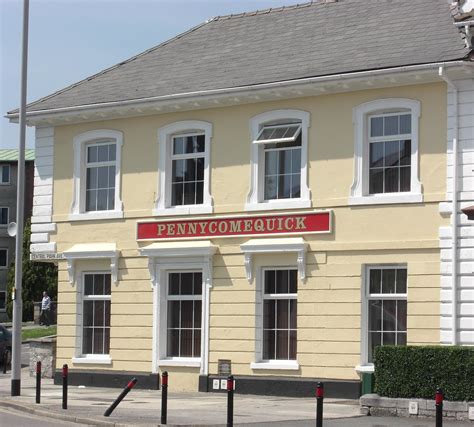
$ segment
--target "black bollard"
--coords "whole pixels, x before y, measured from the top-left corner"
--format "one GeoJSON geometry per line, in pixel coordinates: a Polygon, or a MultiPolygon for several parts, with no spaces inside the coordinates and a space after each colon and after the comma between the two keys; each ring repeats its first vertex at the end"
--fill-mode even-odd
{"type": "Polygon", "coordinates": [[[41,361],[37,361],[36,366],[36,404],[39,404],[40,402],[41,388],[41,368],[42,366],[41,361]]]}
{"type": "Polygon", "coordinates": [[[168,374],[166,371],[162,373],[162,386],[161,413],[161,424],[166,426],[167,422],[167,408],[168,386],[168,374]]]}
{"type": "Polygon", "coordinates": [[[108,409],[105,411],[104,416],[106,417],[110,416],[113,411],[129,392],[135,385],[137,383],[137,379],[136,378],[132,378],[127,385],[123,390],[121,393],[108,409]]]}
{"type": "Polygon", "coordinates": [[[227,379],[227,394],[228,398],[227,403],[227,427],[233,427],[233,417],[234,407],[233,403],[234,389],[234,379],[232,375],[230,375],[227,379]]]}
{"type": "Polygon", "coordinates": [[[442,390],[439,388],[437,388],[435,396],[436,419],[435,427],[442,427],[443,423],[443,400],[444,398],[442,390]]]}
{"type": "Polygon", "coordinates": [[[323,410],[324,388],[324,384],[320,382],[317,383],[316,396],[317,400],[316,411],[316,427],[322,427],[323,425],[323,410]]]}
{"type": "Polygon", "coordinates": [[[62,370],[63,389],[62,398],[62,409],[67,409],[68,389],[68,365],[64,363],[62,370]]]}

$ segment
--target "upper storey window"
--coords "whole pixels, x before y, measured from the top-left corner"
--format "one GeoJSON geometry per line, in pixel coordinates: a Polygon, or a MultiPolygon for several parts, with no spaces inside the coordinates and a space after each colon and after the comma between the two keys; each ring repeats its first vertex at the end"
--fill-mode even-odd
{"type": "Polygon", "coordinates": [[[417,202],[422,202],[421,185],[418,179],[418,122],[420,114],[420,102],[404,99],[384,99],[363,104],[354,108],[355,142],[355,175],[350,198],[351,204],[392,203],[417,202]]]}
{"type": "Polygon", "coordinates": [[[121,151],[123,140],[122,133],[114,130],[95,130],[80,134],[74,138],[74,197],[70,219],[75,220],[90,219],[123,218],[123,209],[120,197],[120,181],[121,151]]]}
{"type": "Polygon", "coordinates": [[[10,184],[10,165],[6,164],[2,164],[4,165],[0,165],[0,185],[6,185],[10,184]]]}
{"type": "Polygon", "coordinates": [[[182,121],[169,124],[159,129],[158,133],[159,149],[159,186],[158,197],[154,211],[154,215],[175,215],[209,213],[213,211],[210,189],[210,144],[212,136],[212,124],[201,121],[182,121]]]}
{"type": "Polygon", "coordinates": [[[304,207],[311,207],[310,193],[307,182],[307,154],[309,119],[309,113],[295,110],[278,110],[262,114],[251,119],[252,147],[252,162],[251,189],[246,206],[247,210],[282,209],[304,207]]]}

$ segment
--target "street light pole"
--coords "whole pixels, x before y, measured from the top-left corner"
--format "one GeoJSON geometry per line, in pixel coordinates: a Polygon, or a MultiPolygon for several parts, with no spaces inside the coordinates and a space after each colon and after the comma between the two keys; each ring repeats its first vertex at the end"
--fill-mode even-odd
{"type": "Polygon", "coordinates": [[[27,88],[27,72],[28,38],[29,0],[24,0],[23,5],[23,21],[22,44],[21,71],[21,88],[19,116],[20,133],[19,144],[17,178],[17,227],[15,257],[15,287],[12,293],[13,303],[13,329],[12,352],[11,391],[11,396],[19,396],[21,393],[21,348],[22,310],[22,270],[23,248],[24,210],[25,165],[26,108],[27,88]]]}

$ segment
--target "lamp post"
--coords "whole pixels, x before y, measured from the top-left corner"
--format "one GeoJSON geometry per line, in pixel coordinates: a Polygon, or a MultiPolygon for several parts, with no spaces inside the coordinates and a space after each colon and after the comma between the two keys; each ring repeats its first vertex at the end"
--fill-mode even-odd
{"type": "Polygon", "coordinates": [[[23,5],[22,57],[21,58],[21,80],[20,99],[19,120],[20,130],[18,160],[17,193],[17,226],[15,256],[15,287],[12,293],[13,305],[13,329],[12,352],[11,391],[11,396],[19,396],[21,393],[21,348],[22,310],[22,269],[23,247],[24,211],[25,164],[26,107],[27,83],[28,29],[29,7],[29,0],[24,0],[23,5]]]}

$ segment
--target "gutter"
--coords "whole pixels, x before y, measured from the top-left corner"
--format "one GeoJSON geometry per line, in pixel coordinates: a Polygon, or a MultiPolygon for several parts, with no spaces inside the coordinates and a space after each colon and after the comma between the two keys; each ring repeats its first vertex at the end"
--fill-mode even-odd
{"type": "Polygon", "coordinates": [[[457,317],[458,313],[457,294],[458,260],[457,248],[458,244],[458,234],[457,230],[458,226],[458,217],[457,213],[458,209],[458,135],[459,131],[458,108],[458,89],[451,79],[447,76],[444,66],[439,66],[439,75],[447,84],[449,88],[453,91],[454,105],[454,120],[452,145],[453,157],[453,172],[452,195],[452,216],[452,272],[451,276],[452,294],[452,345],[457,345],[457,317]]]}
{"type": "MultiPolygon", "coordinates": [[[[46,118],[58,114],[90,113],[99,112],[105,109],[111,109],[123,107],[152,107],[154,103],[167,102],[189,102],[196,101],[203,98],[215,96],[232,95],[236,96],[240,95],[253,94],[260,91],[281,89],[288,88],[295,88],[303,85],[323,83],[334,83],[353,79],[383,76],[395,73],[423,72],[444,67],[469,66],[473,67],[474,64],[463,60],[455,60],[455,61],[413,65],[374,70],[337,74],[326,76],[312,77],[295,80],[289,80],[245,86],[199,91],[129,100],[106,102],[98,104],[88,104],[77,106],[40,110],[27,112],[27,117],[34,119],[46,118]]],[[[13,113],[7,113],[5,117],[13,121],[18,118],[18,112],[13,113]]]]}

